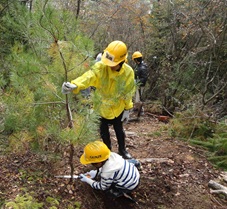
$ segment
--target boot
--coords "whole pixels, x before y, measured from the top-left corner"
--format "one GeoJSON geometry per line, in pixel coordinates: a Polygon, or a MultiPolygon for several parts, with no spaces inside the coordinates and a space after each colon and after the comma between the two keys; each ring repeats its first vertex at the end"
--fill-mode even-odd
{"type": "Polygon", "coordinates": [[[118,153],[125,159],[130,159],[133,157],[126,151],[125,146],[125,134],[123,129],[119,131],[115,130],[116,136],[117,136],[118,144],[118,153]]]}
{"type": "Polygon", "coordinates": [[[124,159],[130,159],[133,157],[125,150],[119,150],[118,154],[119,153],[124,159]]]}

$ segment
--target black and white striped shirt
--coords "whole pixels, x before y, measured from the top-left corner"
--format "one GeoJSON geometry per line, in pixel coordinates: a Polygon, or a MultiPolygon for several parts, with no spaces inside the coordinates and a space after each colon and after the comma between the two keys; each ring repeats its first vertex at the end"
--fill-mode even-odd
{"type": "Polygon", "coordinates": [[[92,182],[91,186],[95,189],[103,190],[107,190],[113,183],[117,188],[124,189],[133,190],[138,184],[139,183],[140,175],[137,169],[134,165],[134,164],[130,163],[126,160],[116,153],[111,152],[111,154],[109,158],[103,166],[101,170],[101,178],[100,182],[96,182],[96,181],[92,182]]]}

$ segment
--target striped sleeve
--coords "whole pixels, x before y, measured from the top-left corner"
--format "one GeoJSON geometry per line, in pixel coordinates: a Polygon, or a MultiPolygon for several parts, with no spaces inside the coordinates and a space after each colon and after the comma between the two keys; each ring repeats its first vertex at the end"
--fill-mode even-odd
{"type": "Polygon", "coordinates": [[[132,164],[127,161],[125,161],[124,166],[118,173],[118,174],[114,180],[114,183],[116,183],[116,187],[121,188],[132,190],[133,189],[137,186],[139,182],[139,178],[140,176],[138,171],[136,167],[132,164]]]}
{"type": "Polygon", "coordinates": [[[113,183],[117,188],[124,189],[133,190],[139,183],[140,174],[139,173],[136,167],[131,163],[126,160],[124,160],[124,164],[123,165],[119,170],[115,170],[114,172],[110,172],[101,174],[101,178],[99,182],[94,181],[90,184],[92,188],[100,190],[108,190],[113,183]]]}
{"type": "Polygon", "coordinates": [[[112,175],[107,178],[106,178],[101,175],[101,180],[98,182],[93,182],[91,185],[92,188],[100,190],[106,190],[112,185],[114,178],[114,176],[117,174],[113,173],[112,175]]]}

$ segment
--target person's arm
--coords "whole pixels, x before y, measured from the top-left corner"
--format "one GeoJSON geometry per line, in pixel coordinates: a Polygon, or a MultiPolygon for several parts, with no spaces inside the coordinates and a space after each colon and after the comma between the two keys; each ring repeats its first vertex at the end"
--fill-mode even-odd
{"type": "Polygon", "coordinates": [[[109,175],[104,177],[101,173],[101,180],[99,181],[95,181],[87,177],[83,174],[80,175],[81,177],[80,181],[88,183],[92,188],[99,190],[103,190],[103,191],[108,189],[112,184],[113,182],[113,178],[115,174],[116,173],[109,173],[107,174],[109,175]]]}
{"type": "Polygon", "coordinates": [[[77,78],[71,81],[71,83],[77,86],[77,88],[73,90],[73,93],[77,94],[81,90],[83,90],[91,86],[97,87],[98,81],[99,83],[100,71],[103,70],[103,64],[100,62],[97,63],[95,63],[92,67],[92,69],[84,73],[84,74],[77,78]]]}
{"type": "Polygon", "coordinates": [[[142,86],[144,86],[146,83],[148,77],[147,66],[146,65],[142,65],[140,66],[139,77],[141,85],[142,86]]]}
{"type": "Polygon", "coordinates": [[[112,184],[113,183],[113,179],[114,173],[112,174],[110,176],[109,175],[107,179],[107,177],[103,177],[101,173],[101,178],[99,182],[97,181],[93,182],[91,185],[91,187],[98,190],[102,190],[104,191],[108,189],[109,189],[109,188],[112,184]]]}
{"type": "Polygon", "coordinates": [[[96,73],[95,75],[94,71],[90,70],[86,72],[81,76],[71,81],[71,84],[73,84],[77,86],[77,88],[73,90],[74,95],[75,94],[79,93],[80,90],[83,90],[89,87],[90,86],[95,86],[96,84],[95,85],[96,77],[96,73]]]}

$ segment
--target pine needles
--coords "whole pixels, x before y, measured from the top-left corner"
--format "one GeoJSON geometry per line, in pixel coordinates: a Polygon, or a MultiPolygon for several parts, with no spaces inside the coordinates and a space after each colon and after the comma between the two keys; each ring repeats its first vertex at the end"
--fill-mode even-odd
{"type": "Polygon", "coordinates": [[[227,125],[224,119],[220,121],[214,122],[213,119],[203,112],[199,111],[196,109],[191,109],[181,113],[177,114],[175,118],[171,122],[170,126],[171,128],[171,135],[180,139],[187,140],[191,143],[198,146],[202,147],[207,150],[208,159],[218,167],[223,167],[221,168],[227,169],[227,125]]]}

